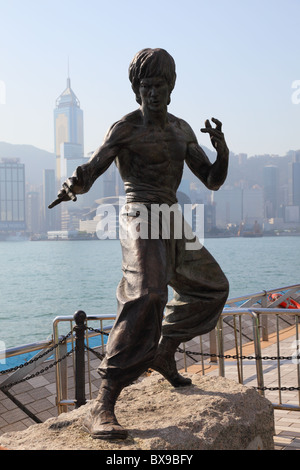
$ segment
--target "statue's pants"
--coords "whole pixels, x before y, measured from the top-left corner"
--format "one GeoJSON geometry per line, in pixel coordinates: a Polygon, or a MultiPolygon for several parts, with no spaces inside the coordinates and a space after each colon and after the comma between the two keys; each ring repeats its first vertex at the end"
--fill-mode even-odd
{"type": "Polygon", "coordinates": [[[102,377],[127,386],[150,366],[155,354],[161,335],[177,339],[179,343],[188,341],[196,336],[207,333],[215,327],[227,299],[229,287],[227,279],[217,262],[193,234],[177,207],[172,206],[175,212],[170,230],[168,228],[168,208],[163,215],[154,212],[152,207],[137,203],[128,203],[122,209],[120,217],[120,236],[123,260],[123,277],[117,288],[118,314],[108,340],[106,355],[99,367],[99,372],[102,377]],[[168,303],[168,285],[174,289],[174,298],[168,303]],[[184,234],[179,237],[178,226],[184,227],[184,234]],[[152,223],[148,220],[151,211],[152,223]]]}

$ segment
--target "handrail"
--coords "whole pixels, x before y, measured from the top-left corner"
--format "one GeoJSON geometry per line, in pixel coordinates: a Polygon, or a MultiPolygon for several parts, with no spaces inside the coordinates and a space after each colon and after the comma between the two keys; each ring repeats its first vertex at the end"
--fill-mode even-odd
{"type": "Polygon", "coordinates": [[[224,308],[222,313],[223,317],[224,315],[233,314],[241,314],[253,312],[263,314],[268,314],[291,315],[300,314],[300,309],[294,309],[288,310],[290,309],[276,308],[270,308],[256,307],[252,306],[254,307],[242,308],[224,308]]]}
{"type": "Polygon", "coordinates": [[[226,302],[227,305],[251,298],[258,298],[264,296],[268,294],[276,293],[282,291],[288,290],[296,288],[300,289],[300,284],[297,284],[288,286],[280,287],[279,287],[275,289],[265,290],[251,294],[230,299],[226,302]]]}
{"type": "Polygon", "coordinates": [[[4,349],[6,350],[0,350],[0,360],[3,359],[11,357],[18,356],[22,354],[26,354],[32,352],[44,349],[52,346],[53,345],[53,341],[52,339],[50,340],[46,340],[38,342],[26,344],[20,346],[4,349]]]}

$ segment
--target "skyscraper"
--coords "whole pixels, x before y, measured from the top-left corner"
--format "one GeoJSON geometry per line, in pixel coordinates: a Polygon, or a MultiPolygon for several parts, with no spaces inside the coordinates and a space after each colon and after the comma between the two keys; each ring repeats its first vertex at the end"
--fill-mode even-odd
{"type": "Polygon", "coordinates": [[[300,182],[299,184],[300,178],[300,152],[296,152],[293,158],[293,160],[289,165],[289,205],[291,205],[300,206],[300,182]]]}
{"type": "Polygon", "coordinates": [[[58,187],[60,187],[62,181],[66,176],[70,176],[70,171],[80,164],[84,154],[83,119],[83,112],[80,107],[80,103],[71,87],[71,81],[68,76],[67,83],[67,87],[56,100],[56,107],[54,111],[54,132],[56,163],[56,178],[58,187]]]}
{"type": "Polygon", "coordinates": [[[39,192],[31,191],[26,194],[26,217],[27,231],[33,234],[41,232],[40,231],[41,226],[40,221],[41,217],[40,210],[40,197],[39,192]]]}
{"type": "Polygon", "coordinates": [[[279,182],[279,178],[278,167],[274,165],[268,165],[264,167],[263,172],[264,195],[265,213],[265,217],[269,219],[269,218],[273,218],[277,217],[278,213],[278,200],[279,182]]]}
{"type": "Polygon", "coordinates": [[[0,231],[23,231],[26,229],[25,214],[25,164],[20,163],[18,159],[7,159],[9,158],[0,160],[0,231]]]}
{"type": "Polygon", "coordinates": [[[243,192],[241,188],[221,188],[220,190],[211,193],[212,200],[212,204],[215,205],[215,209],[216,223],[217,227],[226,227],[229,223],[239,225],[243,218],[243,192]]]}
{"type": "MultiPolygon", "coordinates": [[[[69,77],[67,79],[67,87],[56,100],[56,106],[54,110],[54,134],[56,161],[56,178],[57,190],[61,188],[62,182],[73,173],[77,166],[83,164],[84,152],[83,121],[83,112],[80,107],[80,103],[71,87],[71,81],[69,77]]],[[[71,206],[58,207],[56,212],[58,219],[57,229],[68,229],[71,206]]]]}
{"type": "Polygon", "coordinates": [[[43,231],[45,232],[53,230],[57,227],[56,220],[56,212],[48,209],[48,205],[56,198],[55,171],[51,169],[45,169],[43,172],[43,231]]]}

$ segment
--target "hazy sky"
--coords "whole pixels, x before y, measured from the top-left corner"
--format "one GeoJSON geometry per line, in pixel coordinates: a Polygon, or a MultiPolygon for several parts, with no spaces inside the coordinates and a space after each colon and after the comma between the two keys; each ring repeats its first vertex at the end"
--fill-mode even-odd
{"type": "Polygon", "coordinates": [[[105,132],[112,123],[138,107],[128,79],[128,66],[135,53],[144,47],[161,47],[167,49],[175,59],[177,68],[177,80],[169,110],[191,124],[201,144],[210,147],[209,136],[199,132],[206,118],[216,117],[223,121],[223,127],[228,145],[234,153],[262,154],[266,153],[284,155],[290,149],[300,149],[300,104],[292,103],[293,85],[300,77],[300,0],[138,0],[0,0],[0,141],[16,144],[30,144],[52,152],[54,148],[53,111],[56,99],[66,86],[68,56],[70,64],[71,85],[80,101],[84,114],[85,153],[92,151],[102,142],[105,132]]]}

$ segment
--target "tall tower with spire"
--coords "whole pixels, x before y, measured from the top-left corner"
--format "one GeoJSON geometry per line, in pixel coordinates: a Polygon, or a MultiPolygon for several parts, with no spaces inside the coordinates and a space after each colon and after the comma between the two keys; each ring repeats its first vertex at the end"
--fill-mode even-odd
{"type": "MultiPolygon", "coordinates": [[[[83,124],[83,112],[80,107],[80,103],[77,97],[71,87],[71,81],[68,72],[67,85],[65,89],[59,96],[56,101],[56,105],[54,111],[54,145],[56,157],[56,178],[57,190],[61,188],[62,182],[73,173],[77,166],[82,165],[84,158],[84,147],[83,124]]],[[[64,207],[64,210],[57,211],[59,220],[57,228],[66,229],[70,227],[70,210],[64,207]]]]}
{"type": "Polygon", "coordinates": [[[83,112],[80,107],[80,103],[71,87],[71,81],[68,75],[67,82],[67,86],[57,99],[54,111],[54,134],[56,161],[56,176],[58,187],[60,187],[62,181],[66,176],[70,176],[69,171],[80,164],[77,160],[82,159],[84,155],[83,117],[83,112]]]}

